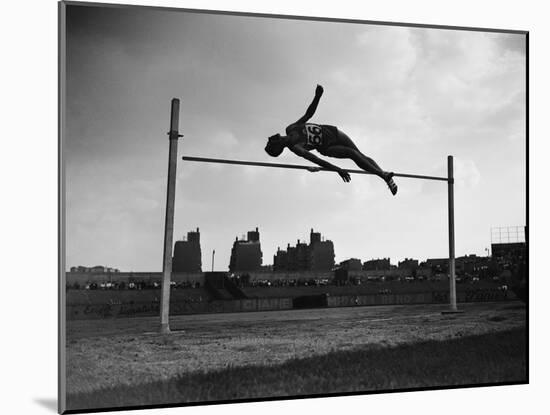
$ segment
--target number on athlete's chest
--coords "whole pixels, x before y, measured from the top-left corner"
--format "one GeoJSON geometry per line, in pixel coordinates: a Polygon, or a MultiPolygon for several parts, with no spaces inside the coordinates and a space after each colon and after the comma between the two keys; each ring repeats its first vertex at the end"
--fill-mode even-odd
{"type": "Polygon", "coordinates": [[[313,124],[305,124],[305,127],[306,143],[313,146],[320,146],[322,143],[322,129],[319,125],[313,124]]]}

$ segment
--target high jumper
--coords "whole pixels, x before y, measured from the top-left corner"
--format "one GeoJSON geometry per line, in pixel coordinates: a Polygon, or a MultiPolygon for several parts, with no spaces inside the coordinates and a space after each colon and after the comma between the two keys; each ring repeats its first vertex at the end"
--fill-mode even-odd
{"type": "MultiPolygon", "coordinates": [[[[346,183],[352,179],[347,171],[324,160],[311,153],[311,150],[316,150],[321,154],[328,157],[353,160],[358,167],[367,172],[378,176],[385,181],[394,196],[398,189],[393,179],[394,173],[385,171],[371,158],[363,154],[349,137],[335,126],[330,125],[307,123],[314,115],[321,97],[324,91],[322,85],[317,85],[314,98],[306,112],[300,119],[286,127],[286,137],[278,134],[269,137],[265,150],[271,157],[278,157],[286,147],[295,154],[324,168],[337,172],[346,183]]],[[[317,171],[317,167],[312,167],[309,171],[317,171]]]]}

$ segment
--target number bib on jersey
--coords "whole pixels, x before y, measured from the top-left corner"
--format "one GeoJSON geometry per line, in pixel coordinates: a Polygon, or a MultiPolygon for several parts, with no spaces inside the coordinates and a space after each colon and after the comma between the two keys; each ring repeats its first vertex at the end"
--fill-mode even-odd
{"type": "Polygon", "coordinates": [[[318,147],[323,144],[322,129],[320,125],[307,123],[305,125],[306,144],[307,144],[313,147],[318,147]]]}

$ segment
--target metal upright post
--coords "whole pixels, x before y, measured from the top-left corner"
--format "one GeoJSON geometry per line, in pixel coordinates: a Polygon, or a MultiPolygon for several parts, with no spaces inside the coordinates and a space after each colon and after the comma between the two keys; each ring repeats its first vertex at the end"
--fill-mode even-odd
{"type": "Polygon", "coordinates": [[[455,266],[455,242],[454,219],[454,179],[453,156],[449,155],[448,158],[448,215],[449,237],[449,272],[450,294],[450,311],[453,312],[457,311],[456,296],[455,266]]]}
{"type": "Polygon", "coordinates": [[[165,222],[164,249],[163,254],[163,276],[162,281],[160,310],[161,314],[161,325],[160,330],[162,334],[170,332],[169,321],[170,290],[171,284],[172,262],[172,251],[174,220],[175,192],[177,160],[177,152],[178,138],[183,136],[178,133],[179,123],[179,99],[173,98],[171,102],[171,113],[169,137],[169,160],[168,165],[167,196],[165,222]]]}

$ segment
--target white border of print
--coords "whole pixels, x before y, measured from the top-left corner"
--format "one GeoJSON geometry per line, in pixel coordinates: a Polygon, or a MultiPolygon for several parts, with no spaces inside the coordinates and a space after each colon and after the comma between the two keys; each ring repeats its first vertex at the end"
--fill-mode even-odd
{"type": "MultiPolygon", "coordinates": [[[[3,387],[2,407],[6,413],[54,413],[56,404],[57,374],[57,77],[57,5],[55,0],[29,0],[21,2],[7,2],[2,9],[5,18],[0,28],[3,41],[2,92],[3,134],[0,169],[2,180],[2,247],[4,291],[0,302],[3,334],[1,348],[3,387]]],[[[536,85],[530,92],[530,118],[540,122],[530,124],[530,213],[531,258],[530,385],[465,389],[376,395],[147,410],[139,414],[225,414],[336,413],[341,411],[357,413],[459,414],[480,412],[486,410],[500,414],[541,413],[543,405],[539,405],[548,389],[548,331],[544,330],[547,311],[543,294],[550,292],[549,281],[540,264],[545,246],[542,237],[548,230],[548,200],[545,194],[547,170],[543,157],[548,154],[548,125],[542,125],[546,117],[549,64],[544,52],[550,38],[542,2],[529,1],[487,0],[436,1],[430,0],[389,0],[369,3],[346,0],[334,2],[316,2],[312,0],[270,0],[259,2],[248,0],[167,0],[117,1],[113,3],[354,19],[522,30],[530,30],[530,85],[536,85]]]]}

